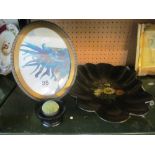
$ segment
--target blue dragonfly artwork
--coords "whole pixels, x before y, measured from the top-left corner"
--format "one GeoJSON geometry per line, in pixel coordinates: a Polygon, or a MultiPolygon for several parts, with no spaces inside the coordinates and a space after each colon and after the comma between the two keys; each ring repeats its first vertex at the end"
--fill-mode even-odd
{"type": "Polygon", "coordinates": [[[67,48],[54,48],[46,46],[46,44],[42,44],[41,46],[38,46],[27,42],[21,45],[22,56],[23,54],[25,62],[25,63],[23,66],[23,68],[28,67],[32,67],[34,68],[31,74],[34,74],[35,78],[42,78],[45,76],[49,76],[52,80],[52,78],[56,81],[57,81],[69,74],[70,68],[70,57],[69,52],[67,48]],[[27,61],[25,60],[29,57],[31,57],[32,58],[27,61]],[[59,77],[55,76],[59,73],[59,77]]]}

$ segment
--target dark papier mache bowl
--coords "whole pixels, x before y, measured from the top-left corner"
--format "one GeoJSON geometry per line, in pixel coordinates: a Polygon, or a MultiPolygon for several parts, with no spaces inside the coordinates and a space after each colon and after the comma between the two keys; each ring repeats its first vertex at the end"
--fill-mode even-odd
{"type": "Polygon", "coordinates": [[[142,82],[137,78],[135,70],[125,66],[115,66],[108,64],[101,63],[96,65],[88,63],[88,64],[78,66],[78,71],[76,80],[70,92],[71,96],[76,97],[79,108],[89,112],[95,112],[101,119],[112,122],[123,122],[129,119],[133,115],[138,115],[140,116],[146,114],[149,110],[149,101],[153,100],[153,96],[146,92],[142,87],[142,82]]]}

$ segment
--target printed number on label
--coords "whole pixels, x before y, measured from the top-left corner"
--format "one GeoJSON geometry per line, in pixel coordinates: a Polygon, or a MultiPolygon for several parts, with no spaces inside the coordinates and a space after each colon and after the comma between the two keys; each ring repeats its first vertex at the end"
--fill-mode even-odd
{"type": "Polygon", "coordinates": [[[44,86],[48,86],[49,84],[50,83],[46,80],[47,81],[42,81],[42,85],[44,86]]]}

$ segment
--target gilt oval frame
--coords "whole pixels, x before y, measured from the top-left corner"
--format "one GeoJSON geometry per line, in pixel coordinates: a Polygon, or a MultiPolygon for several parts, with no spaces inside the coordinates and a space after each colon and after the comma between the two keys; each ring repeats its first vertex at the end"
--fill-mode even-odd
{"type": "Polygon", "coordinates": [[[11,62],[12,64],[12,72],[14,77],[16,81],[19,86],[24,92],[26,94],[33,99],[40,101],[42,100],[53,99],[58,100],[66,95],[69,91],[75,80],[76,75],[77,71],[77,57],[72,43],[68,35],[58,26],[56,24],[45,21],[35,21],[37,22],[33,22],[26,26],[21,30],[16,38],[12,48],[11,62]],[[20,71],[19,62],[19,56],[21,44],[28,33],[37,28],[47,28],[52,30],[58,34],[62,39],[66,45],[70,58],[70,70],[68,79],[64,86],[57,92],[53,95],[47,95],[49,96],[42,95],[32,90],[32,88],[28,86],[28,85],[25,81],[20,71]]]}

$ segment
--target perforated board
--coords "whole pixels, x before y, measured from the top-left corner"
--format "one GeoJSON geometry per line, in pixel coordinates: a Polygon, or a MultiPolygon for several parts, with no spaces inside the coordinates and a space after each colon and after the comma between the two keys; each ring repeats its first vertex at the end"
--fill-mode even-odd
{"type": "Polygon", "coordinates": [[[99,20],[64,20],[66,19],[60,20],[55,20],[57,19],[53,20],[47,20],[54,23],[55,23],[61,27],[66,32],[67,32],[71,39],[74,45],[78,58],[78,63],[80,64],[89,63],[87,62],[94,63],[110,63],[114,65],[118,65],[133,64],[135,63],[136,42],[137,30],[137,23],[144,23],[148,22],[150,23],[155,21],[151,20],[103,20],[105,19],[99,20]]]}

